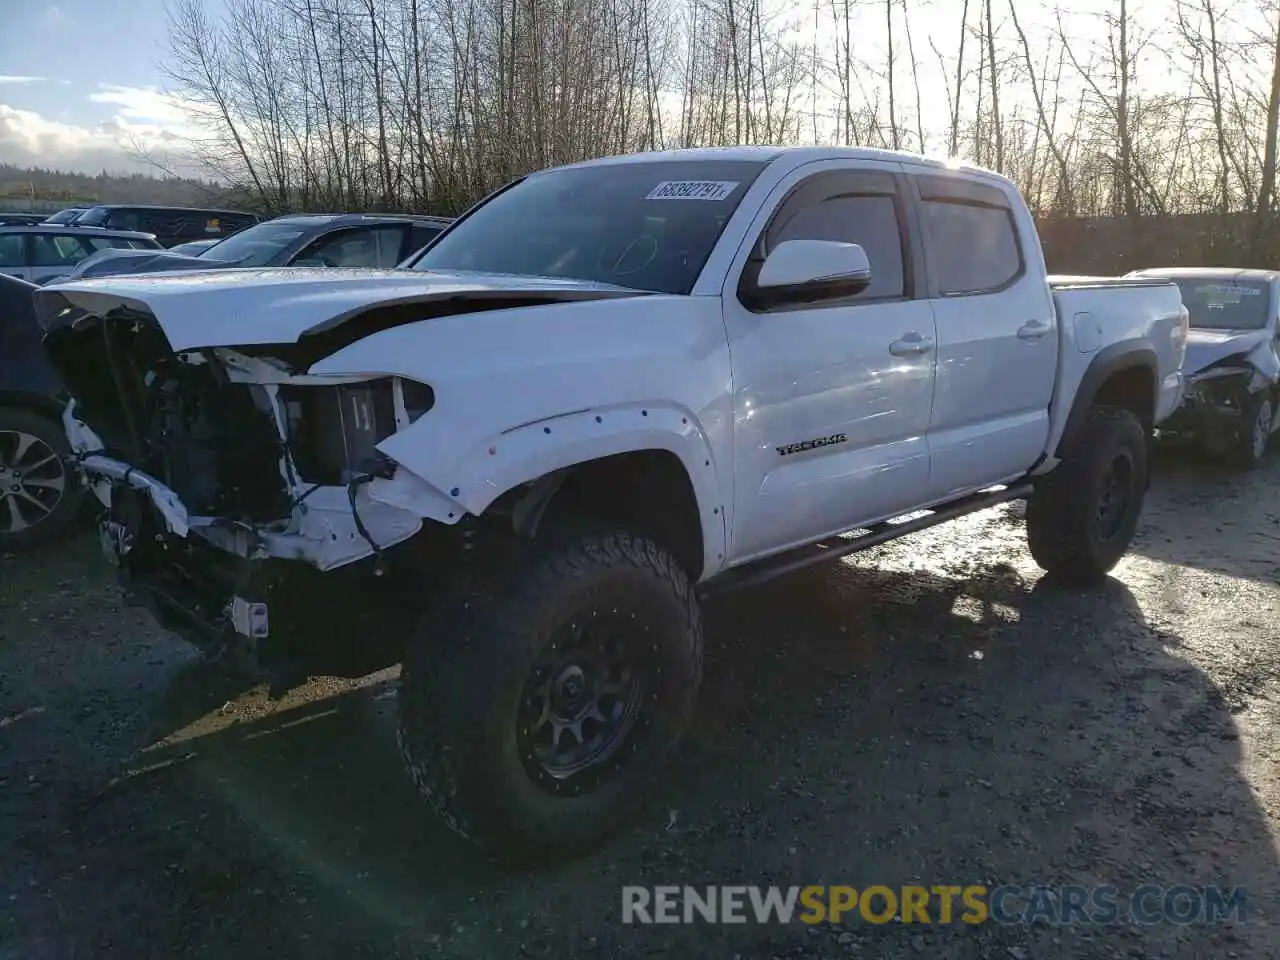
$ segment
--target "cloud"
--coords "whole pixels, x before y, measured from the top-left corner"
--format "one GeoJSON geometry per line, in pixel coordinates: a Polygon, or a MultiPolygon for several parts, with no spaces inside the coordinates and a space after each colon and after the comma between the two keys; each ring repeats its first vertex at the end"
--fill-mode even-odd
{"type": "Polygon", "coordinates": [[[38,76],[6,75],[0,74],[0,85],[20,85],[36,83],[47,82],[47,78],[38,76]]]}
{"type": "Polygon", "coordinates": [[[154,88],[142,88],[105,84],[100,84],[97,91],[89,95],[89,100],[94,103],[107,104],[117,107],[116,117],[126,121],[147,124],[159,124],[174,127],[184,127],[190,124],[193,109],[179,98],[164,93],[154,88]]]}
{"type": "Polygon", "coordinates": [[[191,106],[153,88],[139,88],[103,84],[87,98],[91,103],[114,108],[111,117],[90,126],[68,122],[0,102],[0,162],[90,172],[157,172],[155,166],[143,159],[144,155],[175,171],[192,172],[185,159],[191,140],[200,134],[191,106]]]}

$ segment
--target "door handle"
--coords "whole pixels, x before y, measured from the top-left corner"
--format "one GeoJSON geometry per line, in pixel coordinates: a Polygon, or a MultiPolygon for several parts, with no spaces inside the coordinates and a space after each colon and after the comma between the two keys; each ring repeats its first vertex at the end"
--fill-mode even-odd
{"type": "Polygon", "coordinates": [[[1024,340],[1036,340],[1048,333],[1050,329],[1049,323],[1039,320],[1030,320],[1018,329],[1017,333],[1018,337],[1024,340]]]}
{"type": "Polygon", "coordinates": [[[910,331],[889,345],[889,352],[895,356],[909,356],[927,353],[933,350],[935,343],[932,338],[927,338],[915,331],[910,331]]]}

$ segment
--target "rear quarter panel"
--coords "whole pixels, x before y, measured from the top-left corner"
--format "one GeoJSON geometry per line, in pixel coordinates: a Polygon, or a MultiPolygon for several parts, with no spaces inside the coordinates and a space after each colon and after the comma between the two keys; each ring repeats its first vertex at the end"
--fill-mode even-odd
{"type": "MultiPolygon", "coordinates": [[[[1181,401],[1183,386],[1181,369],[1185,345],[1182,335],[1185,310],[1177,286],[1171,282],[1126,278],[1105,278],[1050,276],[1061,333],[1062,347],[1051,415],[1051,427],[1048,450],[1055,451],[1064,434],[1070,414],[1092,365],[1101,358],[1109,359],[1122,354],[1154,356],[1156,365],[1154,408],[1156,425],[1170,415],[1181,401]]],[[[1055,462],[1051,456],[1045,468],[1055,462]]]]}

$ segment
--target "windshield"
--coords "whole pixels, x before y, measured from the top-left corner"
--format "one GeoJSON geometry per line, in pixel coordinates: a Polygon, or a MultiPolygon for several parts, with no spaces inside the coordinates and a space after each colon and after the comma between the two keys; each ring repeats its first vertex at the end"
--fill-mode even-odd
{"type": "Polygon", "coordinates": [[[107,218],[109,212],[109,208],[99,207],[94,207],[78,215],[75,219],[76,223],[88,226],[100,226],[104,224],[107,218]]]}
{"type": "Polygon", "coordinates": [[[54,214],[47,218],[44,222],[52,224],[67,224],[77,219],[85,210],[78,208],[64,210],[54,214]]]}
{"type": "Polygon", "coordinates": [[[305,229],[295,224],[265,222],[245,229],[222,240],[197,254],[201,258],[225,262],[233,262],[240,266],[250,267],[276,265],[276,259],[283,251],[304,234],[305,229]]]}
{"type": "Polygon", "coordinates": [[[533,175],[494,197],[441,236],[410,267],[415,270],[460,270],[577,279],[674,294],[689,294],[725,223],[765,164],[759,161],[662,161],[612,164],[553,170],[533,175]]]}
{"type": "Polygon", "coordinates": [[[1234,281],[1214,279],[1176,279],[1183,301],[1190,315],[1190,326],[1194,329],[1247,330],[1263,329],[1266,325],[1268,313],[1268,283],[1264,281],[1234,281]]]}

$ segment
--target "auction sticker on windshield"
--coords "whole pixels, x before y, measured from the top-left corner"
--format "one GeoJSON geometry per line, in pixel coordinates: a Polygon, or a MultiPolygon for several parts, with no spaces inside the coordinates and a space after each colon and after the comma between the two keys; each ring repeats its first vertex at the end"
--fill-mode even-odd
{"type": "Polygon", "coordinates": [[[694,200],[721,201],[727,198],[740,183],[735,181],[665,181],[656,185],[644,199],[651,200],[694,200]]]}

